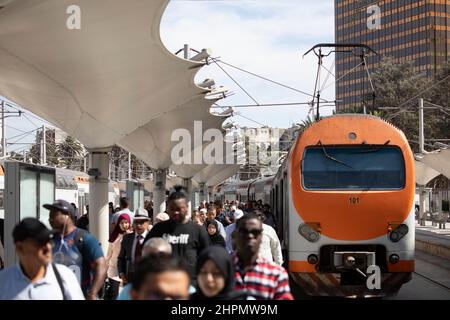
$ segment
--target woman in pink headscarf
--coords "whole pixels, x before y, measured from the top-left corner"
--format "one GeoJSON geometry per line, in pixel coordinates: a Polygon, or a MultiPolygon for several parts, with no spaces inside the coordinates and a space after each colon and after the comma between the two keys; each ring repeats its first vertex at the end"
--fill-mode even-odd
{"type": "Polygon", "coordinates": [[[118,258],[120,252],[122,239],[124,234],[132,232],[130,230],[131,223],[129,214],[123,214],[119,216],[117,223],[110,236],[108,250],[106,260],[108,268],[107,272],[108,278],[108,282],[104,294],[105,300],[115,300],[118,295],[121,282],[119,275],[117,266],[118,258]]]}

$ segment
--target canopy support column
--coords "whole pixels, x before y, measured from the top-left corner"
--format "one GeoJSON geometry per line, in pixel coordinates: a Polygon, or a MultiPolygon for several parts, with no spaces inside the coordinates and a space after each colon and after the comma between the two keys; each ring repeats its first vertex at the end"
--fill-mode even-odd
{"type": "Polygon", "coordinates": [[[421,186],[423,185],[419,186],[419,217],[418,221],[421,226],[425,226],[426,217],[425,216],[425,203],[426,199],[425,194],[426,196],[426,191],[425,186],[421,186]]]}
{"type": "Polygon", "coordinates": [[[195,196],[193,192],[192,185],[192,179],[190,178],[183,178],[182,183],[183,187],[186,191],[187,198],[188,202],[188,214],[189,218],[191,217],[192,213],[193,206],[195,206],[195,196]]]}
{"type": "Polygon", "coordinates": [[[154,212],[154,216],[159,213],[161,212],[165,212],[166,208],[166,170],[164,169],[156,170],[154,173],[155,185],[153,193],[154,212]]]}
{"type": "Polygon", "coordinates": [[[206,201],[207,196],[206,183],[199,183],[199,194],[200,202],[205,201],[206,201]]]}
{"type": "Polygon", "coordinates": [[[109,210],[108,206],[109,180],[109,154],[111,147],[89,150],[89,168],[88,173],[90,177],[89,182],[89,230],[97,239],[100,243],[104,254],[106,254],[108,248],[109,228],[109,210]]]}

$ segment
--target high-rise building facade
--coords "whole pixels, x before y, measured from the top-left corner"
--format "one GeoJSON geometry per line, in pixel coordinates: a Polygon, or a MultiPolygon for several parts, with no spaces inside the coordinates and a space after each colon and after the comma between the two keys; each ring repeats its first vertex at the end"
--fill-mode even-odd
{"type": "MultiPolygon", "coordinates": [[[[398,62],[413,61],[416,70],[430,77],[437,72],[444,61],[449,60],[450,44],[450,0],[335,0],[335,43],[362,43],[369,46],[379,53],[379,57],[373,54],[367,56],[367,65],[370,71],[374,70],[383,56],[391,56],[398,62]]],[[[343,112],[354,107],[362,107],[364,99],[371,93],[368,77],[362,66],[352,70],[361,62],[361,58],[349,53],[336,53],[336,79],[343,78],[336,83],[336,100],[341,101],[337,105],[337,112],[343,112]]]]}

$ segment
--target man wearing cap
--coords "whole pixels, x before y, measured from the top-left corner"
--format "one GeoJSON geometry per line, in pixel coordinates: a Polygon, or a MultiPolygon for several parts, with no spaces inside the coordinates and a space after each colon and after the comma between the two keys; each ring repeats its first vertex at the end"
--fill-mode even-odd
{"type": "Polygon", "coordinates": [[[95,237],[85,230],[76,227],[74,223],[76,213],[73,207],[66,200],[57,200],[52,204],[45,204],[44,208],[50,210],[49,221],[58,234],[55,238],[53,252],[55,262],[63,264],[74,272],[81,285],[81,287],[87,299],[92,300],[97,299],[97,294],[103,287],[106,276],[106,262],[102,250],[98,241],[95,237]]]}
{"type": "Polygon", "coordinates": [[[234,222],[228,226],[227,226],[225,230],[226,236],[226,248],[229,253],[232,254],[234,250],[233,251],[232,240],[232,235],[236,228],[236,224],[237,220],[238,220],[244,216],[244,215],[243,211],[239,209],[235,209],[233,214],[234,222]]]}
{"type": "Polygon", "coordinates": [[[121,245],[121,249],[118,258],[118,269],[119,275],[123,283],[127,283],[127,282],[134,270],[134,267],[137,261],[141,258],[142,254],[142,250],[144,241],[148,233],[149,225],[150,223],[148,213],[146,210],[139,210],[134,217],[133,221],[134,233],[124,235],[122,241],[121,245]]]}
{"type": "Polygon", "coordinates": [[[38,220],[34,218],[25,218],[15,227],[12,234],[14,241],[19,261],[16,265],[10,267],[0,272],[0,300],[85,300],[79,284],[73,272],[64,265],[52,263],[52,252],[51,241],[54,235],[38,220]]]}

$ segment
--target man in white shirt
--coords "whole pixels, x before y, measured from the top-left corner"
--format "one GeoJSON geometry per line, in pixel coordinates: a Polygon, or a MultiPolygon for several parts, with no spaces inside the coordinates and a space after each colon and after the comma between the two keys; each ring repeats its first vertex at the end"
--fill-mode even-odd
{"type": "Polygon", "coordinates": [[[231,254],[234,252],[232,244],[232,235],[236,228],[236,224],[237,220],[238,220],[244,216],[244,215],[243,211],[239,209],[235,209],[233,215],[234,219],[233,223],[226,227],[225,231],[226,235],[226,250],[231,254]]]}
{"type": "Polygon", "coordinates": [[[78,281],[76,277],[72,271],[64,265],[52,263],[52,248],[50,242],[53,237],[53,233],[49,230],[38,220],[34,218],[25,218],[13,229],[13,236],[19,261],[16,265],[7,268],[0,272],[0,300],[84,300],[84,296],[78,281]]]}
{"type": "MultiPolygon", "coordinates": [[[[281,245],[276,232],[274,228],[264,223],[262,223],[263,227],[262,240],[259,250],[259,256],[260,256],[276,263],[281,266],[283,263],[283,259],[282,254],[281,245]]],[[[264,222],[264,213],[260,210],[254,210],[254,212],[262,222],[264,222]]]]}

